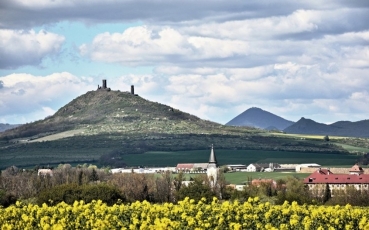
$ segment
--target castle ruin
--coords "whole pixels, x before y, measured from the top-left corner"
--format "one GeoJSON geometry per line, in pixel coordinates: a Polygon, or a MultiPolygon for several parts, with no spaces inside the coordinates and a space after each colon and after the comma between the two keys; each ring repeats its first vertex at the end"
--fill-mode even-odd
{"type": "MultiPolygon", "coordinates": [[[[102,81],[102,86],[98,85],[97,90],[102,90],[111,91],[111,89],[107,87],[107,81],[108,80],[104,79],[102,81]]],[[[134,93],[134,85],[131,85],[131,90],[130,94],[135,95],[133,96],[138,96],[138,95],[134,93]]],[[[127,93],[129,93],[128,90],[127,93]]]]}
{"type": "Polygon", "coordinates": [[[98,85],[97,91],[98,90],[105,90],[110,91],[111,89],[107,87],[107,81],[108,80],[104,79],[102,81],[102,86],[98,85]]]}

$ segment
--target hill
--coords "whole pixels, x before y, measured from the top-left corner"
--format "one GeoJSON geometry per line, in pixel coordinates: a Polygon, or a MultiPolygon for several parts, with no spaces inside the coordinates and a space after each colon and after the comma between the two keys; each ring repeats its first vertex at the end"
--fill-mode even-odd
{"type": "Polygon", "coordinates": [[[20,126],[14,129],[0,134],[0,138],[13,139],[36,139],[40,137],[72,130],[80,130],[79,135],[92,135],[115,132],[124,133],[167,133],[171,134],[190,133],[203,133],[212,132],[217,129],[222,125],[213,122],[202,120],[197,117],[162,104],[156,102],[152,102],[135,95],[125,92],[101,90],[97,90],[88,92],[80,96],[61,108],[53,115],[42,120],[20,126]]]}
{"type": "Polygon", "coordinates": [[[337,136],[358,137],[369,137],[369,120],[364,120],[355,122],[345,121],[340,121],[329,125],[316,122],[310,119],[302,118],[297,122],[283,130],[287,133],[298,134],[305,134],[328,135],[337,136]]]}
{"type": "Polygon", "coordinates": [[[14,128],[20,126],[19,124],[8,124],[0,123],[0,132],[2,132],[6,130],[14,128]]]}
{"type": "Polygon", "coordinates": [[[263,109],[253,107],[253,108],[248,109],[234,118],[225,125],[236,126],[247,126],[264,129],[271,130],[273,129],[282,130],[293,124],[294,122],[285,119],[281,117],[271,113],[267,111],[261,110],[263,109]]]}
{"type": "MultiPolygon", "coordinates": [[[[282,137],[271,135],[263,130],[247,127],[225,126],[214,122],[203,120],[197,117],[160,103],[150,101],[139,96],[126,92],[114,91],[102,89],[88,92],[76,98],[58,110],[53,116],[0,133],[0,169],[14,165],[24,167],[33,167],[37,165],[56,165],[62,163],[80,164],[91,163],[101,166],[121,167],[126,165],[127,154],[140,154],[152,151],[167,153],[171,152],[195,150],[208,150],[212,143],[216,149],[235,150],[275,151],[277,159],[279,151],[301,152],[305,154],[309,152],[324,153],[348,153],[339,145],[327,144],[320,140],[302,140],[289,137],[282,137]]],[[[152,164],[166,165],[170,162],[162,162],[162,158],[156,157],[152,164]]],[[[232,161],[232,154],[227,161],[232,161]]]]}

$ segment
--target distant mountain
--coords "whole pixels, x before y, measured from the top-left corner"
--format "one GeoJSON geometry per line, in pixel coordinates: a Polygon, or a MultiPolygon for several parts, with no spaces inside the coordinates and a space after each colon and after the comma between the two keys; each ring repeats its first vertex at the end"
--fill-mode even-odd
{"type": "Polygon", "coordinates": [[[283,130],[294,123],[294,122],[285,119],[281,117],[271,113],[263,110],[259,108],[254,107],[249,109],[248,109],[234,118],[225,125],[234,126],[248,126],[253,127],[270,130],[273,129],[283,130]]]}
{"type": "Polygon", "coordinates": [[[20,126],[19,124],[8,124],[0,123],[0,132],[2,132],[6,130],[14,128],[20,126]]]}
{"type": "Polygon", "coordinates": [[[307,134],[326,135],[339,136],[362,137],[369,137],[369,120],[364,120],[355,122],[345,121],[339,121],[329,125],[324,124],[316,122],[310,119],[302,118],[297,122],[283,130],[287,133],[300,134],[307,134]]]}

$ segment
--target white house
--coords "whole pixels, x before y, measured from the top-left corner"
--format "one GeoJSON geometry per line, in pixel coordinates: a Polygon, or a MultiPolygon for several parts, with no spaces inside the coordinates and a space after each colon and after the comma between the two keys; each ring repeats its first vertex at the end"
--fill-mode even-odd
{"type": "Polygon", "coordinates": [[[248,165],[246,169],[247,172],[253,172],[268,171],[272,171],[276,168],[280,168],[280,165],[275,163],[253,163],[249,165],[248,165]]]}
{"type": "Polygon", "coordinates": [[[45,176],[48,175],[53,176],[53,173],[51,169],[38,169],[38,176],[43,175],[41,176],[45,176]]]}
{"type": "Polygon", "coordinates": [[[302,171],[301,170],[301,168],[317,168],[321,167],[321,165],[314,163],[307,163],[305,164],[301,164],[296,166],[296,172],[302,171]]]}

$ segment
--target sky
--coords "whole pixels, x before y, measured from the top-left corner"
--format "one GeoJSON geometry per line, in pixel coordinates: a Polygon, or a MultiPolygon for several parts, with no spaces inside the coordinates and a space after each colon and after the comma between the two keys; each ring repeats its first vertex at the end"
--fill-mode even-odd
{"type": "Polygon", "coordinates": [[[224,124],[251,107],[257,107],[292,121],[297,121],[302,117],[328,124],[341,120],[354,121],[369,119],[369,1],[359,0],[312,0],[306,1],[284,0],[217,0],[213,1],[203,0],[103,0],[0,0],[0,123],[21,124],[44,119],[75,98],[98,87],[104,78],[111,90],[130,91],[130,86],[134,85],[136,93],[148,100],[168,105],[204,119],[224,124]]]}

